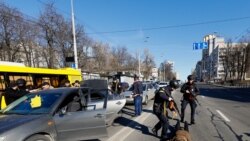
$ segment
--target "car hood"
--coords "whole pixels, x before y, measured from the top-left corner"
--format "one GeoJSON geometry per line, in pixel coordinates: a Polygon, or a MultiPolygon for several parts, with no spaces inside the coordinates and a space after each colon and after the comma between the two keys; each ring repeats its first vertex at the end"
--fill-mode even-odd
{"type": "Polygon", "coordinates": [[[24,124],[35,120],[43,116],[44,115],[0,115],[0,133],[2,133],[3,132],[19,126],[24,124]]]}

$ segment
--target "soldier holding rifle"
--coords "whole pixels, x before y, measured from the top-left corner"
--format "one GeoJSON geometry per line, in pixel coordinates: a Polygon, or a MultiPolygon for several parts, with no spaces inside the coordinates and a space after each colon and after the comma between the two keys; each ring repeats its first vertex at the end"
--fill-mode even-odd
{"type": "Polygon", "coordinates": [[[191,124],[195,124],[195,110],[197,106],[196,101],[197,101],[196,97],[199,93],[199,90],[194,82],[194,79],[192,75],[187,76],[188,82],[183,85],[181,89],[181,91],[183,94],[183,99],[181,105],[181,122],[184,122],[185,112],[185,111],[187,104],[190,104],[191,110],[191,124]]]}

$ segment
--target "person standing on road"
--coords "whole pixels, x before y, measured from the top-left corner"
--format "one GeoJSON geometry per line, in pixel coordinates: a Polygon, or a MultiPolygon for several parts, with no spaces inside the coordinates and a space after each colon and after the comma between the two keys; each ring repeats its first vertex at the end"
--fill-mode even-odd
{"type": "Polygon", "coordinates": [[[132,96],[134,99],[135,113],[135,117],[141,115],[142,109],[142,98],[143,90],[143,86],[141,81],[139,81],[139,76],[135,75],[134,78],[134,82],[132,86],[132,96]]]}
{"type": "Polygon", "coordinates": [[[117,94],[120,94],[121,92],[121,86],[119,81],[120,80],[114,77],[113,80],[112,87],[112,91],[117,94]]]}
{"type": "Polygon", "coordinates": [[[184,122],[185,112],[185,111],[187,104],[190,104],[191,110],[191,122],[189,123],[194,124],[195,124],[195,110],[197,106],[196,101],[195,102],[196,98],[196,97],[199,93],[199,90],[194,82],[193,76],[191,75],[187,76],[188,82],[183,85],[180,91],[181,91],[182,94],[183,92],[183,98],[181,104],[181,122],[184,122]]]}
{"type": "Polygon", "coordinates": [[[172,91],[177,88],[177,84],[176,81],[171,80],[169,83],[169,85],[165,87],[162,87],[158,90],[157,91],[155,95],[153,108],[153,112],[157,117],[159,120],[159,121],[154,127],[152,130],[153,134],[157,135],[158,130],[162,127],[162,131],[161,136],[162,140],[166,140],[169,139],[167,132],[167,131],[169,127],[168,114],[167,109],[169,106],[170,101],[172,101],[171,94],[172,91]]]}

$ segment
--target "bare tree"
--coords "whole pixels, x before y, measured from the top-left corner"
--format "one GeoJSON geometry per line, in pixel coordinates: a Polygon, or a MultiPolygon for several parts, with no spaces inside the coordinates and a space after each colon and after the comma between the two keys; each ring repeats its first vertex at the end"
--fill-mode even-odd
{"type": "MultiPolygon", "coordinates": [[[[245,57],[244,61],[243,74],[245,74],[248,75],[245,73],[250,72],[250,43],[248,43],[244,50],[244,59],[245,57]]],[[[243,75],[243,80],[245,80],[245,75],[243,75]]]]}
{"type": "Polygon", "coordinates": [[[6,61],[13,61],[11,62],[17,61],[19,60],[18,53],[20,50],[20,48],[18,44],[19,40],[18,36],[17,36],[16,32],[18,29],[18,23],[20,23],[19,20],[20,22],[22,18],[22,14],[20,12],[13,8],[7,7],[5,4],[1,3],[0,4],[0,46],[0,59],[6,61]]]}
{"type": "Polygon", "coordinates": [[[163,80],[171,80],[177,77],[176,76],[176,75],[173,71],[172,64],[168,64],[167,61],[165,61],[161,63],[160,66],[159,71],[161,74],[161,78],[162,76],[163,80]]]}
{"type": "MultiPolygon", "coordinates": [[[[88,66],[91,66],[90,60],[93,59],[92,52],[92,47],[94,43],[93,39],[92,39],[86,35],[85,30],[84,32],[84,27],[80,25],[77,25],[76,28],[76,37],[77,47],[78,63],[80,69],[85,70],[89,68],[88,66]]],[[[73,36],[72,39],[70,40],[73,40],[73,36]]]]}
{"type": "Polygon", "coordinates": [[[125,62],[126,64],[126,59],[128,58],[129,54],[126,47],[116,47],[118,48],[113,48],[111,54],[112,52],[112,60],[111,65],[113,69],[114,67],[114,70],[118,71],[122,71],[124,68],[125,62]]]}
{"type": "Polygon", "coordinates": [[[105,72],[106,68],[107,69],[106,65],[107,67],[107,56],[109,52],[109,45],[107,44],[105,44],[98,42],[94,44],[93,47],[93,56],[95,59],[97,67],[97,71],[100,72],[105,72]]]}
{"type": "Polygon", "coordinates": [[[43,56],[47,64],[48,68],[54,68],[56,67],[58,62],[56,62],[56,60],[58,56],[56,56],[56,50],[58,54],[58,46],[57,42],[59,37],[58,38],[59,33],[58,32],[60,29],[61,24],[65,23],[64,22],[64,17],[63,19],[62,15],[58,14],[53,6],[53,4],[50,4],[46,5],[44,12],[40,15],[39,22],[41,36],[43,39],[40,44],[44,47],[43,54],[43,56]]]}
{"type": "Polygon", "coordinates": [[[33,23],[32,23],[25,21],[21,21],[19,24],[18,30],[16,31],[18,35],[19,39],[19,43],[21,50],[22,48],[21,52],[25,57],[25,63],[29,66],[31,66],[35,64],[34,60],[35,60],[34,58],[38,56],[35,56],[35,53],[37,45],[35,42],[36,41],[38,36],[37,32],[38,30],[37,26],[33,23]]]}
{"type": "Polygon", "coordinates": [[[144,51],[143,59],[144,57],[143,62],[143,74],[146,80],[148,80],[152,73],[152,68],[155,67],[155,64],[153,56],[149,51],[150,50],[146,49],[144,51]]]}
{"type": "Polygon", "coordinates": [[[229,40],[229,42],[227,42],[227,44],[223,53],[220,54],[220,58],[221,58],[224,71],[225,75],[224,76],[224,81],[226,81],[228,77],[228,73],[229,74],[231,69],[230,66],[230,62],[231,60],[230,55],[232,54],[230,54],[232,46],[232,44],[229,40]]]}

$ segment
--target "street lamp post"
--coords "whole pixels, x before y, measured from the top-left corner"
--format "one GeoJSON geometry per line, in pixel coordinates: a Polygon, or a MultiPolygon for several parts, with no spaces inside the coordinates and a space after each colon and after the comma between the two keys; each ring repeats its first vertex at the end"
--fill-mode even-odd
{"type": "Polygon", "coordinates": [[[74,15],[73,4],[73,0],[71,0],[71,7],[72,21],[72,27],[73,39],[74,53],[75,68],[78,69],[78,65],[77,50],[76,40],[75,33],[75,28],[74,15]]]}
{"type": "Polygon", "coordinates": [[[138,57],[138,65],[139,69],[138,67],[139,78],[141,76],[140,65],[140,52],[139,50],[138,57]]]}
{"type": "Polygon", "coordinates": [[[166,76],[165,65],[166,67],[165,61],[164,63],[164,77],[163,81],[165,82],[166,76]]]}

